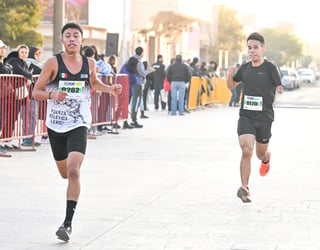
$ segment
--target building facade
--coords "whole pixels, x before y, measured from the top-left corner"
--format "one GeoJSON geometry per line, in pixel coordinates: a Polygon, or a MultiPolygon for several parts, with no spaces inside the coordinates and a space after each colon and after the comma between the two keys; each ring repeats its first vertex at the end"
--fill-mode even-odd
{"type": "MultiPolygon", "coordinates": [[[[66,5],[66,18],[65,22],[72,21],[80,22],[84,30],[85,45],[95,44],[99,52],[107,55],[113,45],[112,52],[116,49],[120,64],[127,60],[129,56],[134,55],[134,50],[138,45],[145,49],[144,58],[151,64],[156,61],[157,54],[163,54],[166,65],[177,54],[181,54],[184,59],[191,59],[198,56],[203,61],[209,61],[209,57],[207,53],[208,47],[213,45],[217,27],[217,18],[212,0],[134,0],[104,1],[92,0],[70,1],[65,0],[68,5],[76,2],[80,3],[75,6],[71,6],[66,5]],[[67,13],[72,10],[73,14],[67,13]]],[[[52,56],[53,41],[52,37],[54,25],[48,18],[40,24],[39,30],[46,38],[43,45],[44,57],[52,56]]],[[[55,4],[53,0],[51,4],[55,4]]]]}

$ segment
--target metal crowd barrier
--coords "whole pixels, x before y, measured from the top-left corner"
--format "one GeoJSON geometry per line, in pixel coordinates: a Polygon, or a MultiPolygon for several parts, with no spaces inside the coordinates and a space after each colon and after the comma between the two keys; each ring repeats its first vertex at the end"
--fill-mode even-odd
{"type": "MultiPolygon", "coordinates": [[[[36,136],[47,135],[47,129],[45,124],[46,120],[46,101],[42,101],[34,100],[31,95],[33,89],[33,85],[27,87],[27,82],[26,78],[20,75],[8,75],[2,74],[0,78],[0,142],[7,143],[14,140],[19,142],[7,150],[11,151],[28,150],[35,150],[34,146],[30,149],[25,149],[21,148],[21,141],[25,138],[32,138],[34,144],[36,136]]],[[[115,77],[111,76],[101,78],[104,83],[111,85],[115,83],[121,84],[123,88],[122,93],[118,96],[111,96],[107,93],[92,91],[92,103],[91,107],[92,115],[92,127],[95,128],[99,125],[116,124],[121,120],[126,120],[128,117],[129,93],[129,77],[124,74],[120,74],[115,77]]],[[[35,75],[34,81],[38,80],[38,75],[35,75]]]]}

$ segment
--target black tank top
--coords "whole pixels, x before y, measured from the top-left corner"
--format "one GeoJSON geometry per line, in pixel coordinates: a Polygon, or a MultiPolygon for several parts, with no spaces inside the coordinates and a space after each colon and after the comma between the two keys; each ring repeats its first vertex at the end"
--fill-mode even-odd
{"type": "Polygon", "coordinates": [[[69,72],[63,61],[61,54],[57,54],[56,56],[58,64],[58,71],[55,79],[46,86],[47,91],[57,92],[58,91],[64,91],[68,92],[68,96],[64,101],[60,102],[53,99],[47,99],[47,111],[46,126],[51,129],[57,132],[66,132],[81,126],[84,126],[90,129],[91,123],[91,94],[90,96],[91,86],[89,80],[89,65],[87,57],[82,56],[82,66],[80,72],[73,74],[69,72]]]}

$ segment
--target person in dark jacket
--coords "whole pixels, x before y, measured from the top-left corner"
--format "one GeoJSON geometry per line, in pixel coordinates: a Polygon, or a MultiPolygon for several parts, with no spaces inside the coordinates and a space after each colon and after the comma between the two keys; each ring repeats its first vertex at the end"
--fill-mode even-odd
{"type": "MultiPolygon", "coordinates": [[[[120,72],[120,74],[127,74],[129,78],[129,101],[128,106],[130,102],[133,95],[133,88],[136,83],[137,85],[137,69],[138,59],[134,57],[132,57],[121,67],[120,72]]],[[[135,127],[131,125],[125,120],[123,124],[123,129],[131,129],[135,127]]]]}
{"type": "Polygon", "coordinates": [[[175,63],[171,65],[168,69],[166,73],[166,76],[171,85],[171,115],[176,115],[177,107],[177,94],[179,94],[179,106],[178,104],[179,115],[183,115],[184,109],[185,84],[191,80],[191,73],[188,67],[185,63],[182,62],[182,56],[177,54],[175,63]]]}
{"type": "MultiPolygon", "coordinates": [[[[28,66],[29,70],[33,75],[33,76],[37,76],[41,73],[43,65],[40,60],[41,49],[37,47],[33,46],[29,46],[29,51],[28,58],[25,60],[28,66]]],[[[39,119],[45,122],[46,110],[46,101],[38,101],[39,105],[39,109],[38,113],[39,119]]],[[[43,135],[41,138],[41,143],[46,143],[46,144],[50,143],[47,135],[43,135]]]]}
{"type": "Polygon", "coordinates": [[[191,70],[192,72],[192,76],[199,76],[200,78],[199,60],[197,57],[194,57],[190,65],[191,70]]]}
{"type": "Polygon", "coordinates": [[[29,49],[28,58],[25,60],[28,66],[30,72],[34,75],[38,75],[40,74],[42,69],[42,65],[40,61],[40,55],[41,51],[40,48],[34,46],[30,46],[29,49]]]}
{"type": "MultiPolygon", "coordinates": [[[[32,93],[32,90],[34,86],[33,79],[33,74],[29,70],[29,68],[26,62],[29,52],[29,47],[23,44],[18,46],[17,51],[14,51],[9,54],[6,60],[6,63],[12,65],[13,74],[23,75],[27,80],[25,83],[28,89],[28,93],[32,93]]],[[[34,135],[35,127],[38,117],[38,102],[30,97],[27,104],[27,98],[23,96],[24,100],[20,102],[23,103],[21,107],[23,123],[23,129],[24,135],[34,135]],[[28,118],[27,120],[26,113],[28,111],[28,118]]],[[[33,138],[24,138],[23,141],[22,146],[40,146],[40,143],[33,141],[33,138]]]]}
{"type": "MultiPolygon", "coordinates": [[[[154,86],[154,100],[155,110],[158,110],[159,108],[159,95],[161,97],[160,92],[163,88],[164,81],[165,77],[165,66],[163,63],[163,56],[159,54],[157,57],[157,62],[152,65],[152,67],[156,70],[152,73],[151,74],[154,86]]],[[[161,99],[161,108],[164,110],[166,109],[166,103],[165,101],[161,99]]]]}

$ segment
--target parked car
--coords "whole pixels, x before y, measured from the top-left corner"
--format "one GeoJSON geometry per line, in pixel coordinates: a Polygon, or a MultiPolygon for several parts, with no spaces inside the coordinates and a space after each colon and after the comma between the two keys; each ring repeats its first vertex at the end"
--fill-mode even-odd
{"type": "Polygon", "coordinates": [[[302,68],[298,70],[298,73],[300,77],[302,82],[305,83],[314,83],[316,80],[315,74],[313,70],[308,68],[302,68]]]}
{"type": "Polygon", "coordinates": [[[300,88],[300,87],[302,83],[301,77],[300,76],[296,70],[293,70],[294,75],[296,79],[295,88],[300,88]]]}
{"type": "Polygon", "coordinates": [[[298,74],[294,69],[288,68],[280,68],[281,74],[281,82],[284,89],[288,89],[293,90],[291,89],[299,88],[300,86],[300,79],[298,74]]]}

